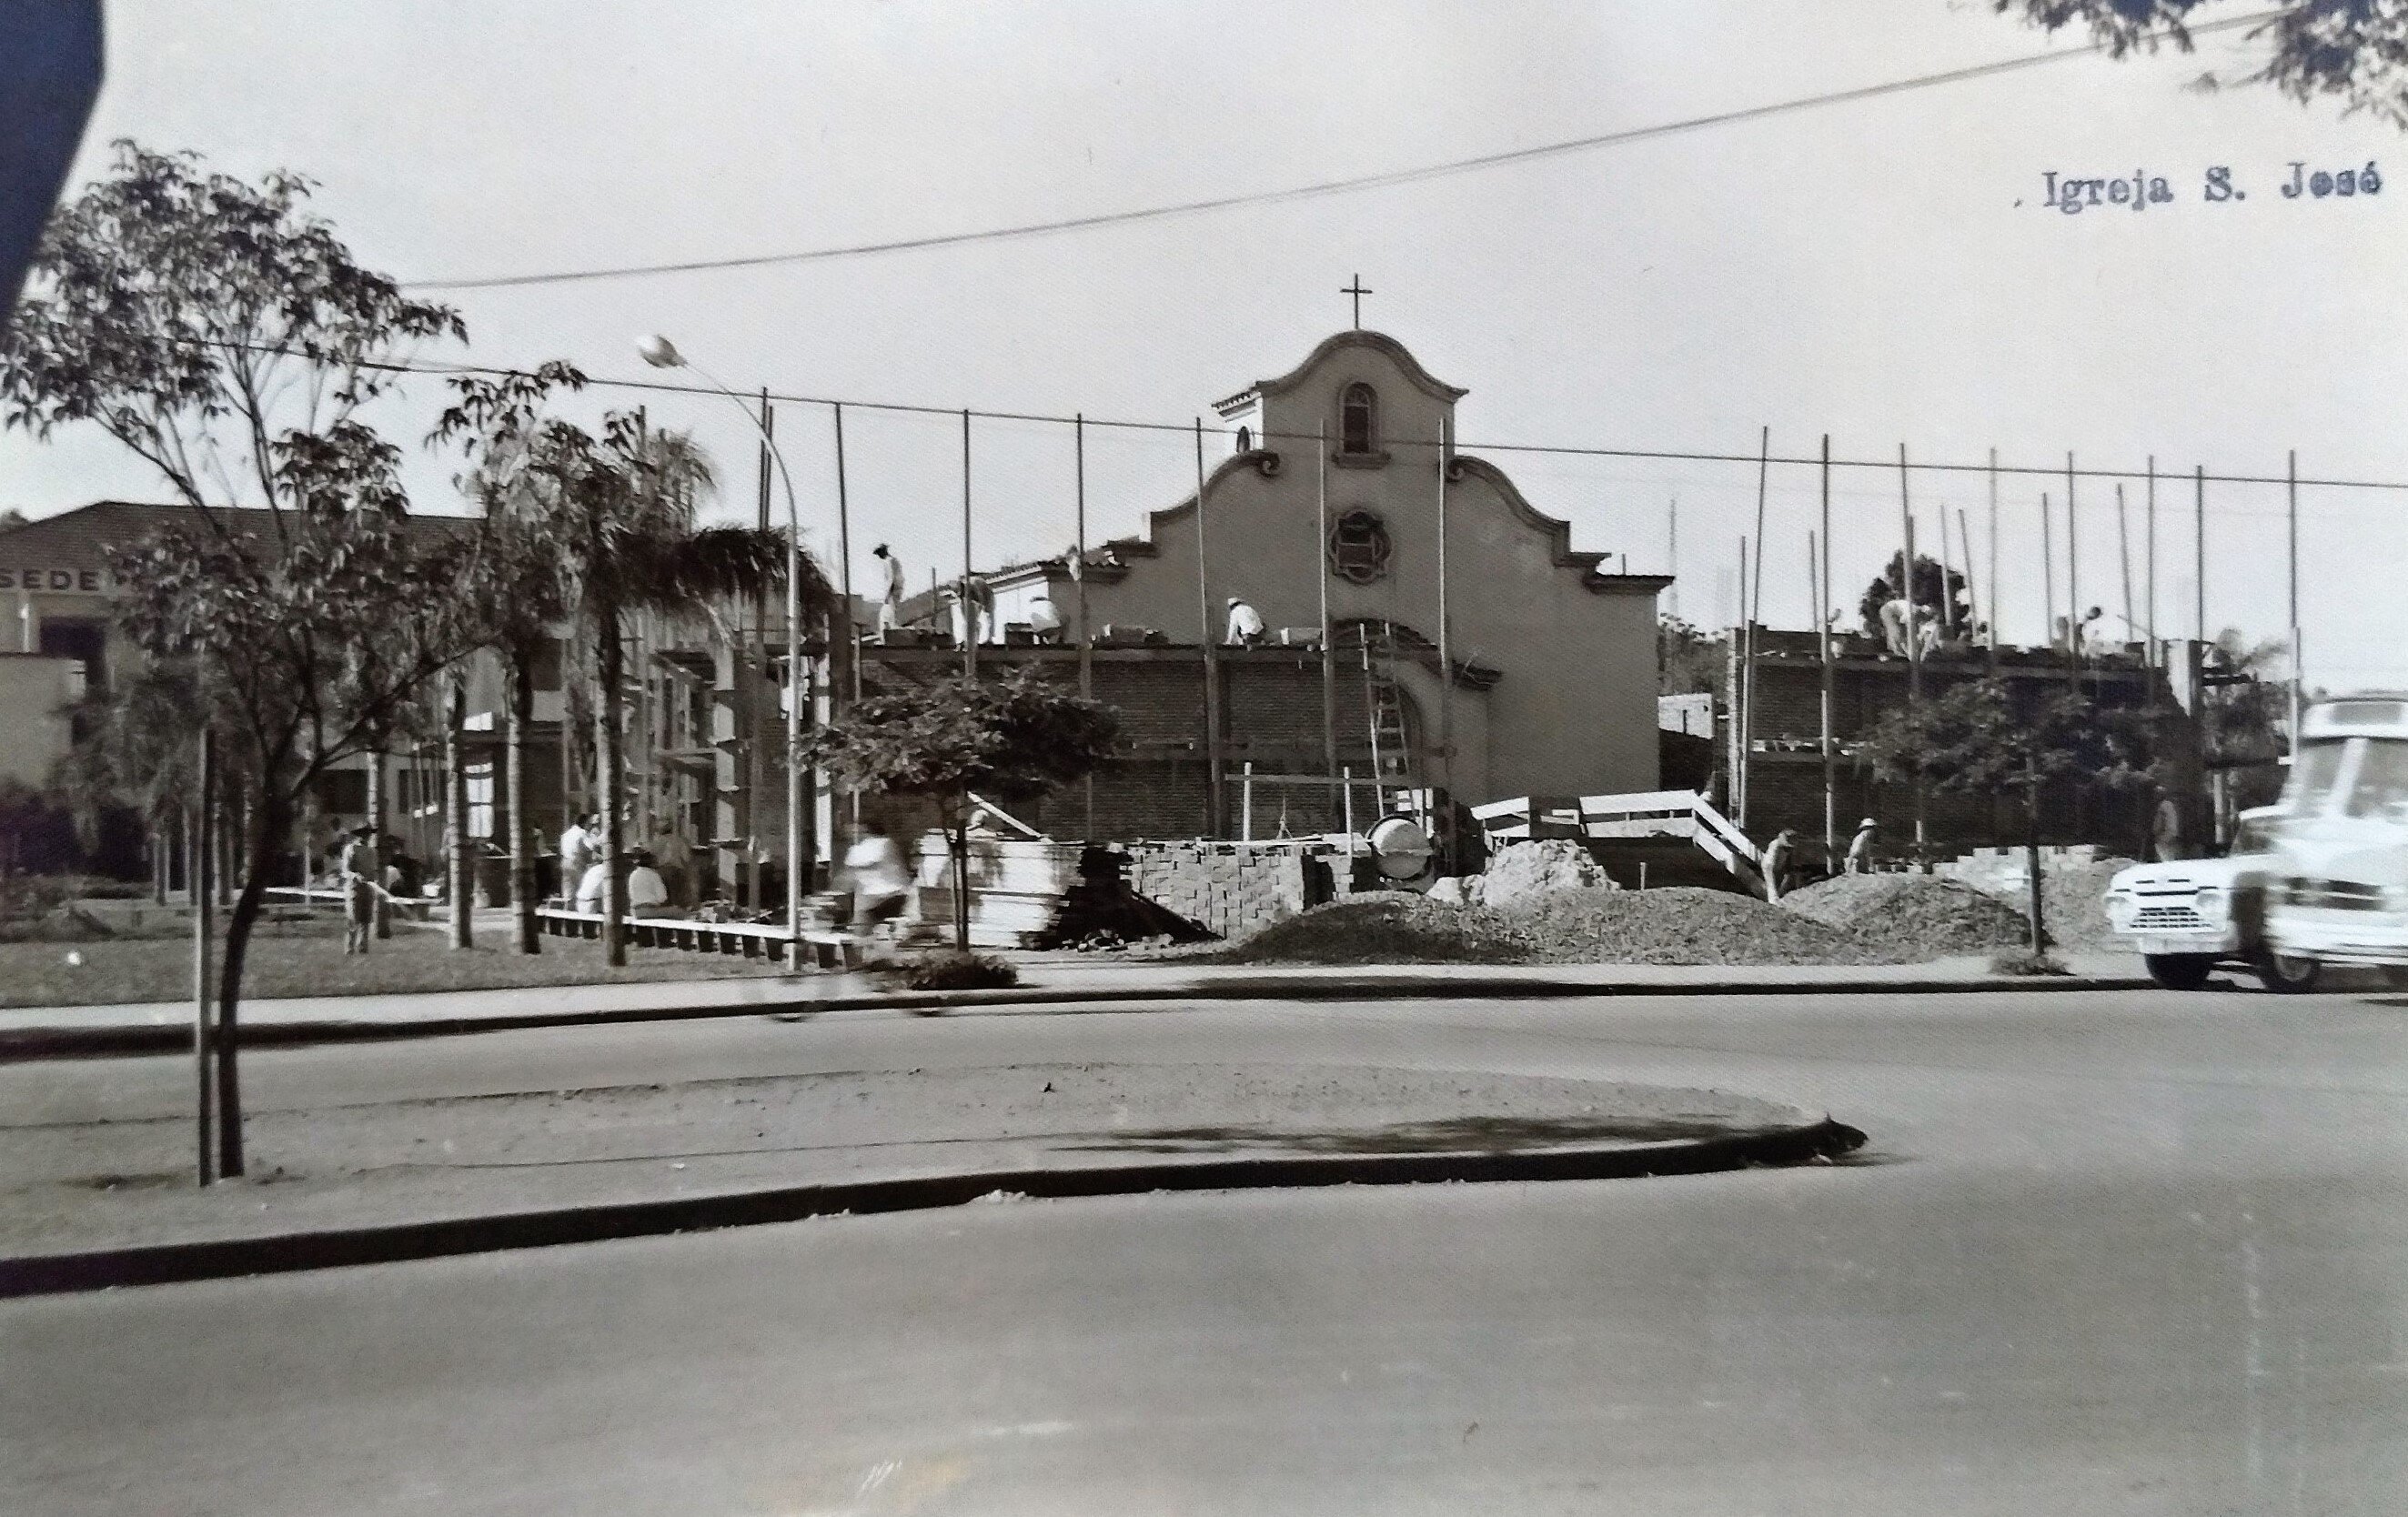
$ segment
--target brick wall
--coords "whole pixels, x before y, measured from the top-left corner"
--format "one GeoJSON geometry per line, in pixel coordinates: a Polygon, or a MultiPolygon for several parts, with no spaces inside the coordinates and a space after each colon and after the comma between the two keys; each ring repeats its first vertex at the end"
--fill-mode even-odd
{"type": "Polygon", "coordinates": [[[1347,858],[1313,847],[1270,848],[1197,842],[1139,844],[1127,848],[1127,882],[1135,893],[1223,937],[1240,937],[1363,887],[1350,871],[1347,858]]]}

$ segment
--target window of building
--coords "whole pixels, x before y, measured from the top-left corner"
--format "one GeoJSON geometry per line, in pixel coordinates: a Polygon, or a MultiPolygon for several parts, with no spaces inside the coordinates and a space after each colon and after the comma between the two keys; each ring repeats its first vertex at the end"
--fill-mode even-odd
{"type": "Polygon", "coordinates": [[[1373,451],[1375,443],[1376,396],[1371,385],[1358,381],[1346,387],[1341,397],[1340,424],[1340,451],[1350,453],[1368,453],[1373,451]]]}
{"type": "Polygon", "coordinates": [[[1236,451],[1240,453],[1252,451],[1254,447],[1253,434],[1249,426],[1241,424],[1238,427],[1236,436],[1236,451]]]}

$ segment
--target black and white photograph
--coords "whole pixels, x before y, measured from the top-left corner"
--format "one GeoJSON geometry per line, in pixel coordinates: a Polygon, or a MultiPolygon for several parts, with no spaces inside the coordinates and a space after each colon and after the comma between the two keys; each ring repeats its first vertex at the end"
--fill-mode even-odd
{"type": "Polygon", "coordinates": [[[1704,1517],[2386,1517],[2408,1510],[2408,4],[2352,0],[0,0],[0,1511],[25,1517],[1078,1517],[1548,1513],[1704,1517]]]}

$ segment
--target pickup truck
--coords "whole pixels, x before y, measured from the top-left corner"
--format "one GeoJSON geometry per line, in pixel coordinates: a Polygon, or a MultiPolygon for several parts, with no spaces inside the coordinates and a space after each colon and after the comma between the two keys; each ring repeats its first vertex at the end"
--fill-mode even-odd
{"type": "Polygon", "coordinates": [[[2274,826],[2281,815],[2280,808],[2267,807],[2242,812],[2228,852],[2222,857],[2135,865],[2115,874],[2104,897],[2110,928],[2143,954],[2152,979],[2168,989],[2198,990],[2219,966],[2245,966],[2270,990],[2297,994],[2314,988],[2320,969],[2315,960],[2277,952],[2265,936],[2268,889],[2274,873],[2274,826]]]}

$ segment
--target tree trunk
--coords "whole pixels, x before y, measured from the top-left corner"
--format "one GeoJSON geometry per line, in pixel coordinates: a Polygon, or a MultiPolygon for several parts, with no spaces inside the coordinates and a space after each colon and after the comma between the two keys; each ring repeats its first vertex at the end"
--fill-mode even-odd
{"type": "Polygon", "coordinates": [[[624,926],[625,894],[624,877],[619,866],[624,845],[621,788],[622,747],[620,727],[624,700],[622,687],[624,651],[616,609],[606,606],[597,622],[597,670],[601,689],[596,722],[597,808],[603,819],[603,862],[606,866],[603,909],[602,942],[608,966],[624,967],[627,961],[624,926]]]}
{"type": "Polygon", "coordinates": [[[525,811],[525,749],[533,717],[532,658],[526,649],[514,650],[510,671],[510,694],[506,758],[506,797],[510,831],[511,892],[516,950],[521,955],[540,953],[540,937],[536,911],[536,872],[532,835],[525,811]]]}
{"type": "Polygon", "coordinates": [[[2041,797],[2038,775],[2028,763],[2026,784],[2027,821],[2026,848],[2028,880],[2028,914],[2031,951],[2036,954],[2045,952],[2049,943],[2043,922],[2043,894],[2040,847],[2040,816],[2041,797]]]}
{"type": "Polygon", "coordinates": [[[445,734],[447,876],[451,905],[448,944],[456,951],[473,948],[474,885],[472,843],[467,828],[466,764],[463,733],[466,718],[466,683],[454,679],[448,694],[445,734]]]}
{"type": "Polygon", "coordinates": [[[154,823],[151,833],[151,892],[153,904],[164,908],[167,903],[170,871],[171,834],[166,823],[154,823]]]}
{"type": "MultiPolygon", "coordinates": [[[[389,852],[385,846],[387,801],[384,792],[385,756],[381,751],[373,749],[366,756],[368,765],[366,790],[366,823],[373,828],[380,864],[390,863],[389,852]]],[[[391,903],[380,891],[375,895],[372,909],[375,937],[388,940],[393,933],[391,903]]]]}
{"type": "Polygon", "coordinates": [[[269,765],[248,845],[249,866],[229,915],[220,966],[216,1035],[219,1176],[227,1180],[244,1174],[242,1108],[240,1104],[238,1064],[238,1011],[249,941],[263,910],[274,853],[291,831],[294,801],[276,776],[279,766],[269,765]]]}
{"type": "Polygon", "coordinates": [[[968,830],[969,812],[968,797],[966,792],[959,800],[957,814],[949,837],[953,880],[953,911],[956,950],[967,952],[969,949],[969,895],[968,830]]]}

